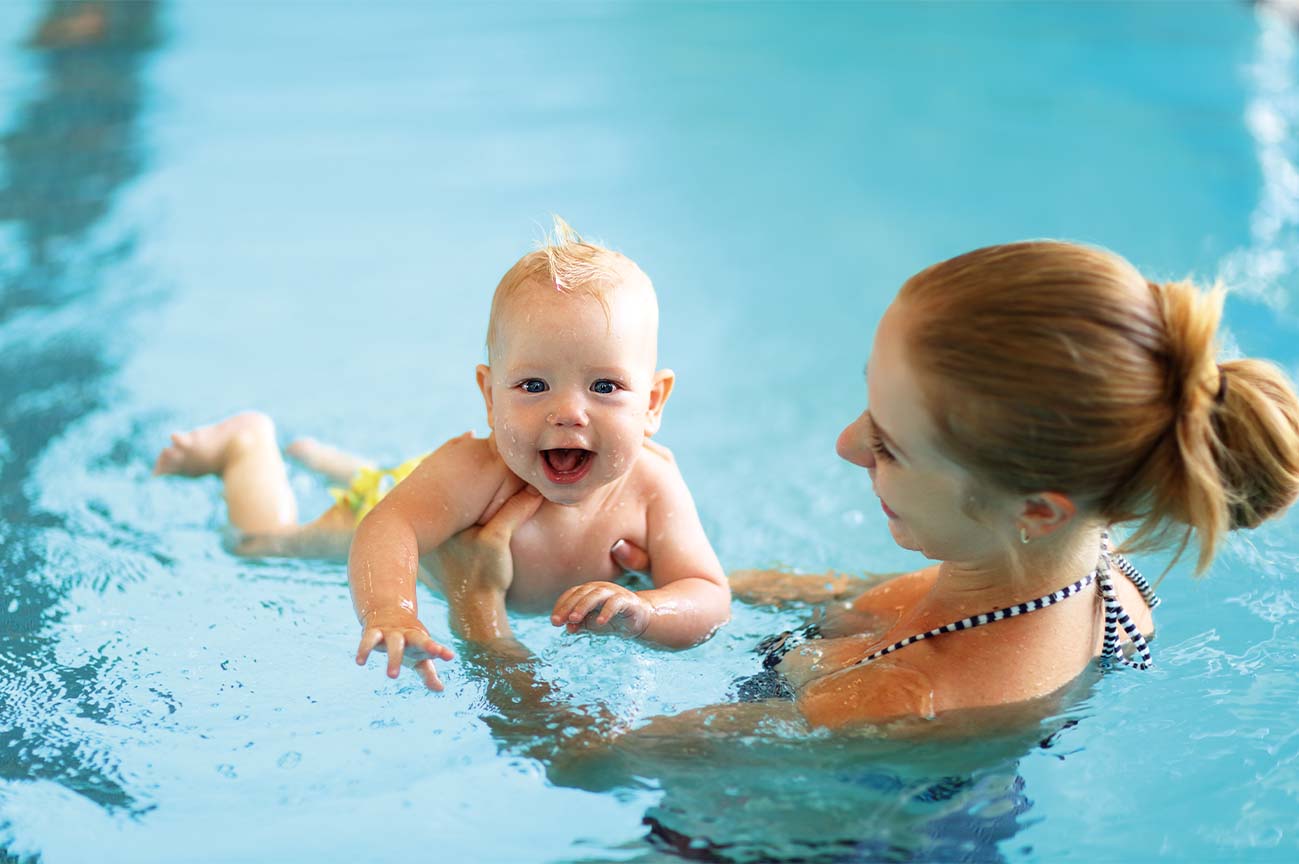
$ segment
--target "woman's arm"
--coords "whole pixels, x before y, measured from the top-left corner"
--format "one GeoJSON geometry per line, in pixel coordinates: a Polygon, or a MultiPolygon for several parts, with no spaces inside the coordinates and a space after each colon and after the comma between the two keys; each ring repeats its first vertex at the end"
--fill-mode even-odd
{"type": "MultiPolygon", "coordinates": [[[[819,604],[841,601],[856,597],[870,588],[901,574],[864,574],[859,576],[831,571],[814,574],[805,574],[773,569],[746,569],[731,572],[728,577],[729,585],[735,599],[750,605],[767,605],[779,607],[792,603],[819,604]]],[[[652,570],[650,556],[645,550],[625,540],[621,540],[611,549],[614,561],[625,570],[635,573],[648,573],[652,570]]]]}
{"type": "Polygon", "coordinates": [[[772,570],[745,569],[729,573],[730,585],[735,598],[750,605],[766,605],[780,607],[793,603],[820,604],[846,600],[859,595],[871,587],[890,578],[890,575],[867,574],[859,576],[831,571],[811,574],[772,570]]]}
{"type": "Polygon", "coordinates": [[[494,716],[483,717],[500,740],[510,746],[522,745],[526,755],[550,761],[562,752],[602,750],[615,735],[612,716],[602,709],[571,705],[552,685],[536,674],[539,661],[512,633],[504,600],[513,578],[513,560],[508,547],[514,531],[534,515],[544,499],[533,487],[526,487],[503,504],[486,525],[470,527],[442,544],[436,551],[439,558],[438,577],[448,603],[451,629],[467,643],[462,660],[479,669],[494,716]]]}

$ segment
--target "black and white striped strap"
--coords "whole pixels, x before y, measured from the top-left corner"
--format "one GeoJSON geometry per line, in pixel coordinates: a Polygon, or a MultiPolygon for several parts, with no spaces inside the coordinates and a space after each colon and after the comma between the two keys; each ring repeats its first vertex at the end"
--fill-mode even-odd
{"type": "MultiPolygon", "coordinates": [[[[1102,532],[1101,547],[1101,565],[1098,572],[1105,613],[1104,639],[1101,657],[1103,663],[1117,663],[1143,670],[1152,666],[1152,658],[1147,641],[1120,603],[1113,582],[1111,567],[1113,560],[1109,549],[1108,534],[1102,532]],[[1119,642],[1118,629],[1121,625],[1139,659],[1132,659],[1127,656],[1119,642]]],[[[1143,598],[1153,608],[1152,597],[1148,584],[1125,559],[1118,555],[1117,567],[1141,590],[1144,583],[1143,598]],[[1133,579],[1132,572],[1137,578],[1133,579]]]]}
{"type": "Polygon", "coordinates": [[[1075,582],[1056,591],[1033,600],[959,620],[937,628],[905,638],[873,653],[859,661],[859,665],[870,662],[920,641],[950,633],[971,629],[1005,619],[1033,612],[1053,605],[1085,589],[1097,578],[1099,570],[1095,570],[1075,582]]]}
{"type": "Polygon", "coordinates": [[[1149,609],[1154,610],[1162,601],[1155,593],[1152,587],[1140,572],[1123,556],[1116,553],[1112,558],[1114,564],[1125,577],[1129,579],[1140,592],[1149,609]]]}
{"type": "Polygon", "coordinates": [[[1122,556],[1110,554],[1108,532],[1102,532],[1100,561],[1096,569],[1077,581],[1054,592],[1026,602],[959,620],[928,631],[904,638],[863,658],[857,665],[868,663],[918,642],[946,634],[975,628],[1001,620],[1033,612],[1058,603],[1082,591],[1095,581],[1099,581],[1105,610],[1105,623],[1102,663],[1117,663],[1144,670],[1153,664],[1147,641],[1120,604],[1112,581],[1111,566],[1115,566],[1136,586],[1152,610],[1160,602],[1143,576],[1122,556]],[[1119,642],[1118,627],[1123,628],[1140,660],[1128,658],[1119,642]]]}

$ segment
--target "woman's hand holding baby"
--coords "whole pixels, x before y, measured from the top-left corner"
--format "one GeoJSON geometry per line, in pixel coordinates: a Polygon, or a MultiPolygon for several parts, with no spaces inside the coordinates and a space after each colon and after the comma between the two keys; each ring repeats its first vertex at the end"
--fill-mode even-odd
{"type": "Polygon", "coordinates": [[[551,623],[557,626],[566,626],[568,633],[577,633],[584,629],[597,633],[608,633],[635,638],[644,633],[654,613],[654,606],[637,593],[615,583],[599,581],[585,583],[569,589],[560,596],[552,612],[551,623]]]}
{"type": "Polygon", "coordinates": [[[472,527],[461,532],[442,544],[436,551],[439,559],[438,578],[449,605],[451,626],[460,636],[473,643],[497,643],[498,652],[510,653],[514,650],[508,647],[513,641],[505,611],[505,595],[514,579],[514,567],[509,545],[514,531],[534,515],[543,501],[539,492],[529,485],[507,500],[485,525],[472,527]]]}

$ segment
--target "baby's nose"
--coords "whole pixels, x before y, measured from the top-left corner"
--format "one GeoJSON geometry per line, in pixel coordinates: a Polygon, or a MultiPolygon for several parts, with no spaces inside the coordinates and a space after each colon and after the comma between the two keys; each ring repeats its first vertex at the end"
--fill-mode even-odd
{"type": "Polygon", "coordinates": [[[577,400],[567,400],[557,406],[546,418],[548,424],[561,427],[583,426],[587,425],[588,419],[585,409],[577,400]]]}

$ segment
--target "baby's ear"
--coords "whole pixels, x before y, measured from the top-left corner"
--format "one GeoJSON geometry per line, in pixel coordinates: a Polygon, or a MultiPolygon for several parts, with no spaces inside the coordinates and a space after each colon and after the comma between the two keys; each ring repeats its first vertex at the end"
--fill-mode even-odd
{"type": "Polygon", "coordinates": [[[675,374],[671,370],[666,369],[656,372],[650,391],[650,396],[646,419],[645,436],[649,437],[656,433],[660,428],[663,409],[673,389],[675,381],[675,374]]]}
{"type": "Polygon", "coordinates": [[[482,364],[478,364],[476,368],[476,376],[477,384],[482,394],[485,404],[488,425],[493,428],[493,402],[491,386],[491,374],[489,366],[482,364]]]}

